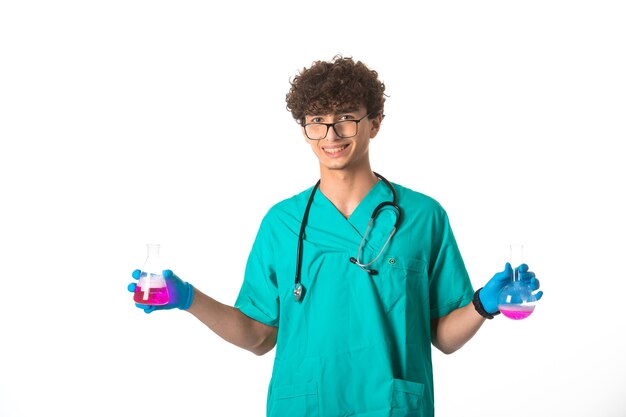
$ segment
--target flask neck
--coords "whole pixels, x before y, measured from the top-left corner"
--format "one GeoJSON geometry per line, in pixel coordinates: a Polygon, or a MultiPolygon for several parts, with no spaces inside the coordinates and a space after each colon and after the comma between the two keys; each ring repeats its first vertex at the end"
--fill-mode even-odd
{"type": "Polygon", "coordinates": [[[152,257],[157,258],[159,257],[160,245],[161,244],[147,244],[147,257],[150,258],[152,257]]]}
{"type": "Polygon", "coordinates": [[[161,263],[159,254],[160,246],[159,244],[147,244],[147,255],[144,266],[144,271],[152,273],[161,274],[162,272],[161,263]]]}
{"type": "Polygon", "coordinates": [[[510,245],[510,263],[513,270],[513,282],[520,281],[519,274],[519,267],[523,262],[524,254],[523,256],[524,250],[524,245],[515,243],[510,245]]]}

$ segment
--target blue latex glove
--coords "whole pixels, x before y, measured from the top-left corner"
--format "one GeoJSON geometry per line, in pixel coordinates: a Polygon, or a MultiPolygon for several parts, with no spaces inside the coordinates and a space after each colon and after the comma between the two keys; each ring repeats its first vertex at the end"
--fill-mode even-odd
{"type": "MultiPolygon", "coordinates": [[[[495,274],[479,292],[479,298],[486,312],[493,314],[499,311],[498,306],[498,298],[501,290],[512,281],[514,271],[509,262],[507,262],[503,271],[495,274]]],[[[530,286],[532,292],[538,291],[540,285],[539,280],[535,277],[535,273],[530,271],[527,264],[522,264],[518,267],[520,280],[530,286]]],[[[537,301],[542,297],[543,291],[539,291],[534,294],[537,301]]]]}
{"type": "MultiPolygon", "coordinates": [[[[182,310],[186,310],[191,306],[193,299],[194,289],[192,285],[183,281],[170,270],[164,270],[163,273],[170,299],[168,303],[164,305],[154,306],[156,305],[146,305],[135,303],[135,305],[146,313],[150,313],[156,310],[164,310],[177,308],[182,310]]],[[[141,272],[138,268],[132,272],[132,277],[137,280],[140,278],[141,272]]],[[[136,283],[132,283],[127,286],[129,292],[135,293],[136,283]]]]}

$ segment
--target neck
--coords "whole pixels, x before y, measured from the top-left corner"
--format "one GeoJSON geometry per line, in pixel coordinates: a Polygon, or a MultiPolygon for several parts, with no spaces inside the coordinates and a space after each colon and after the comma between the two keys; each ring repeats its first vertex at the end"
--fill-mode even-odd
{"type": "Polygon", "coordinates": [[[363,169],[356,171],[334,170],[322,169],[321,173],[320,190],[347,219],[354,210],[373,187],[377,183],[378,179],[368,166],[367,169],[363,169]]]}

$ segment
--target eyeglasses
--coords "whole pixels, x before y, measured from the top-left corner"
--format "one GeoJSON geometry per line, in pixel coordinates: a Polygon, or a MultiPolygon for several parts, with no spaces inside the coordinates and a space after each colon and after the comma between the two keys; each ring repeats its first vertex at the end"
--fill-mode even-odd
{"type": "Polygon", "coordinates": [[[358,132],[358,123],[365,118],[371,115],[373,113],[369,113],[359,119],[353,120],[344,120],[333,123],[310,123],[302,124],[307,138],[311,140],[322,140],[326,137],[330,128],[332,127],[339,138],[349,138],[355,136],[358,132]]]}

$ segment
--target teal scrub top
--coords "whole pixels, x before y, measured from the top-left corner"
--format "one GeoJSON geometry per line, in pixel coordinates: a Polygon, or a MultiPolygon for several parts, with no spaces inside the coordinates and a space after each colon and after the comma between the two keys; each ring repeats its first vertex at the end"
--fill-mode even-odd
{"type": "MultiPolygon", "coordinates": [[[[318,189],[310,210],[304,238],[301,280],[306,291],[300,303],[293,296],[298,238],[302,219],[312,188],[274,205],[264,217],[247,262],[244,281],[235,306],[248,316],[267,325],[278,327],[275,360],[268,392],[267,413],[268,417],[332,416],[389,417],[434,415],[434,403],[430,324],[432,319],[443,316],[471,302],[473,289],[445,212],[437,200],[394,183],[403,217],[398,229],[378,260],[370,266],[379,272],[372,276],[348,260],[355,257],[373,211],[380,202],[392,200],[392,192],[379,180],[347,220],[318,189]]],[[[382,248],[396,220],[396,210],[387,206],[377,216],[360,256],[360,262],[367,263],[374,259],[382,248]]]]}

